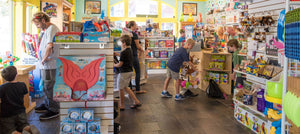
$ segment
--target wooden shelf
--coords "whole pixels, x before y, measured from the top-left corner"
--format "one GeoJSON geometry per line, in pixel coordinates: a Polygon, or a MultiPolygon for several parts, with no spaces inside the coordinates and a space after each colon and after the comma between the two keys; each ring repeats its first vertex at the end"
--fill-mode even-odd
{"type": "Polygon", "coordinates": [[[231,55],[231,53],[227,53],[221,52],[217,53],[205,52],[204,53],[204,54],[217,55],[231,55]]]}
{"type": "Polygon", "coordinates": [[[207,68],[203,70],[207,71],[220,72],[231,72],[231,70],[222,70],[208,69],[207,68]]]}

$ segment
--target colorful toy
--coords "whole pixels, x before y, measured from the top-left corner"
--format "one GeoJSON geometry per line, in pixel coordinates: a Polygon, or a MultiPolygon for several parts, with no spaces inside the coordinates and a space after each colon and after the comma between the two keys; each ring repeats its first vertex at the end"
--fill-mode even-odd
{"type": "Polygon", "coordinates": [[[187,22],[193,22],[193,20],[192,13],[189,13],[189,18],[188,16],[187,22]]]}
{"type": "Polygon", "coordinates": [[[83,42],[100,42],[105,43],[109,42],[109,36],[110,36],[109,32],[84,32],[82,33],[83,35],[83,42]]]}
{"type": "Polygon", "coordinates": [[[268,96],[280,99],[282,98],[282,94],[283,86],[282,81],[279,82],[267,81],[267,94],[268,96]]]}
{"type": "Polygon", "coordinates": [[[94,120],[94,110],[92,109],[81,109],[80,118],[80,120],[85,122],[89,122],[94,120]]]}
{"type": "Polygon", "coordinates": [[[166,41],[164,40],[159,40],[158,43],[158,47],[163,48],[167,47],[166,46],[166,41]]]}
{"type": "Polygon", "coordinates": [[[79,122],[80,121],[80,117],[81,109],[79,108],[71,108],[69,109],[68,110],[68,119],[73,122],[79,122]]]}
{"type": "Polygon", "coordinates": [[[87,126],[88,126],[88,134],[99,134],[100,132],[100,120],[93,120],[95,121],[89,122],[87,126]]]}
{"type": "Polygon", "coordinates": [[[61,122],[60,125],[60,133],[63,134],[73,134],[74,124],[73,123],[65,122],[61,122]]]}
{"type": "Polygon", "coordinates": [[[57,34],[56,32],[55,38],[55,42],[82,42],[81,32],[58,32],[57,34]]]}
{"type": "Polygon", "coordinates": [[[75,100],[73,101],[82,100],[99,100],[104,99],[105,92],[106,88],[106,58],[103,54],[98,56],[67,56],[59,57],[57,61],[57,66],[63,66],[62,73],[64,74],[61,76],[59,76],[59,71],[57,71],[56,78],[57,80],[54,86],[53,98],[57,101],[66,101],[75,100]]]}
{"type": "Polygon", "coordinates": [[[166,40],[166,42],[165,47],[169,48],[173,48],[174,46],[174,40],[166,40]]]}
{"type": "Polygon", "coordinates": [[[181,13],[180,18],[179,22],[180,20],[180,22],[184,22],[183,13],[181,13]]]}
{"type": "Polygon", "coordinates": [[[75,133],[78,134],[76,133],[81,134],[85,134],[86,132],[86,123],[74,123],[74,133],[75,133]]]}
{"type": "Polygon", "coordinates": [[[264,90],[265,89],[259,89],[261,90],[257,92],[257,110],[261,112],[264,112],[265,106],[264,90]]]}

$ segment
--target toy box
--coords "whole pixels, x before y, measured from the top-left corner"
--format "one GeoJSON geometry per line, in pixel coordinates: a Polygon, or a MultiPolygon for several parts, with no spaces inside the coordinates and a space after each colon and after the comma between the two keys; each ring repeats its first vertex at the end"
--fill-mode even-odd
{"type": "Polygon", "coordinates": [[[98,56],[64,56],[58,57],[57,63],[58,71],[56,71],[56,82],[54,86],[53,99],[56,101],[64,101],[95,100],[103,100],[105,96],[106,86],[106,59],[105,55],[100,55],[98,56]]]}
{"type": "Polygon", "coordinates": [[[172,40],[166,40],[166,47],[169,48],[173,48],[174,46],[174,41],[172,40]]]}
{"type": "Polygon", "coordinates": [[[163,51],[165,50],[161,51],[160,52],[160,58],[168,58],[168,51],[163,51]]]}
{"type": "Polygon", "coordinates": [[[150,48],[154,48],[155,46],[155,41],[154,40],[150,40],[149,45],[150,48]]]}
{"type": "Polygon", "coordinates": [[[81,109],[80,118],[81,121],[85,122],[89,122],[94,120],[94,110],[92,109],[81,109]]]}
{"type": "Polygon", "coordinates": [[[54,41],[55,39],[55,42],[82,42],[82,39],[81,32],[59,32],[57,33],[56,33],[55,37],[54,41]]]}
{"type": "Polygon", "coordinates": [[[74,123],[74,134],[86,134],[86,123],[84,122],[82,123],[74,123]]]}
{"type": "Polygon", "coordinates": [[[166,41],[164,40],[159,40],[158,43],[158,47],[164,48],[165,46],[166,48],[166,41]]]}
{"type": "Polygon", "coordinates": [[[220,84],[227,84],[228,82],[228,74],[223,74],[225,73],[221,74],[220,75],[220,84]]]}
{"type": "Polygon", "coordinates": [[[91,122],[89,122],[87,126],[88,126],[88,134],[101,134],[100,122],[102,121],[99,120],[95,120],[91,122]]]}
{"type": "Polygon", "coordinates": [[[225,62],[225,56],[221,55],[212,55],[211,57],[213,62],[225,62]]]}
{"type": "Polygon", "coordinates": [[[155,58],[160,58],[160,51],[153,51],[154,57],[155,58]]]}
{"type": "Polygon", "coordinates": [[[81,109],[79,108],[72,108],[68,109],[68,120],[74,122],[79,122],[80,120],[81,109]]]}
{"type": "Polygon", "coordinates": [[[60,125],[60,134],[73,134],[74,124],[73,123],[65,122],[61,122],[60,125]]]}
{"type": "Polygon", "coordinates": [[[96,42],[105,43],[109,42],[109,32],[84,32],[82,33],[83,35],[83,42],[96,42]]]}

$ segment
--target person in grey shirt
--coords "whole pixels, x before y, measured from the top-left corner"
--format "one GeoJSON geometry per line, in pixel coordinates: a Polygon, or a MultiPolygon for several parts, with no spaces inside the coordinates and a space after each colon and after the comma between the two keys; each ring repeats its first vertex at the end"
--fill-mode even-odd
{"type": "Polygon", "coordinates": [[[50,22],[50,19],[48,15],[42,12],[38,12],[33,15],[33,19],[32,20],[36,27],[40,29],[41,31],[39,35],[39,48],[38,52],[39,62],[39,67],[41,71],[42,80],[43,84],[43,91],[45,95],[44,104],[40,105],[40,106],[35,108],[35,112],[38,113],[44,113],[38,118],[41,120],[45,120],[57,117],[59,116],[59,106],[58,102],[53,101],[53,88],[55,83],[56,69],[56,62],[59,55],[59,45],[54,45],[53,43],[53,39],[56,33],[59,32],[59,28],[55,25],[50,22]]]}

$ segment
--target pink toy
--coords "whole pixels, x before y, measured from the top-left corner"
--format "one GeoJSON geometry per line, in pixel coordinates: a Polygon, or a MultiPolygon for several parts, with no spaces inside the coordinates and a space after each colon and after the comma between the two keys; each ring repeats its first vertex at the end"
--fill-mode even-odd
{"type": "Polygon", "coordinates": [[[186,82],[187,81],[183,80],[181,82],[181,87],[185,87],[186,86],[186,82]]]}
{"type": "Polygon", "coordinates": [[[272,39],[274,43],[272,44],[275,46],[279,49],[283,49],[284,47],[283,43],[282,43],[278,41],[277,42],[274,38],[272,39]]]}

